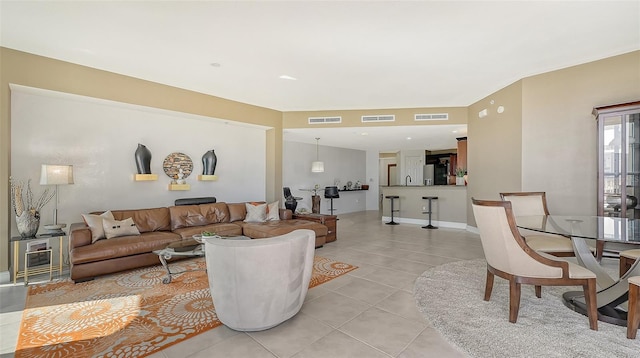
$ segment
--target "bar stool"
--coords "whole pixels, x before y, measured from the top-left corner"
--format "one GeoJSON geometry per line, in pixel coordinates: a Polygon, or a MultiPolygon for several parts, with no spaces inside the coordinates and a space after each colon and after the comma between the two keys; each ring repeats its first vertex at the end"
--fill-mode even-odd
{"type": "Polygon", "coordinates": [[[627,338],[631,339],[635,339],[638,328],[640,324],[640,276],[637,276],[628,278],[629,286],[629,294],[627,322],[627,338]]]}
{"type": "Polygon", "coordinates": [[[330,199],[331,204],[330,207],[330,215],[333,215],[334,210],[338,210],[333,208],[333,199],[335,198],[339,198],[339,192],[337,186],[327,186],[329,187],[325,187],[324,196],[326,198],[330,199]]]}
{"type": "Polygon", "coordinates": [[[436,196],[423,196],[422,199],[428,200],[428,210],[427,212],[423,212],[424,214],[428,214],[428,225],[422,227],[422,228],[429,229],[437,229],[437,227],[433,226],[432,223],[432,200],[436,200],[439,198],[436,196]]]}
{"type": "Polygon", "coordinates": [[[399,199],[399,196],[393,195],[388,195],[390,196],[385,196],[385,198],[390,199],[391,205],[391,221],[386,223],[386,224],[391,225],[397,225],[400,223],[395,222],[394,219],[394,212],[399,212],[399,210],[395,210],[394,207],[394,199],[399,199]]]}

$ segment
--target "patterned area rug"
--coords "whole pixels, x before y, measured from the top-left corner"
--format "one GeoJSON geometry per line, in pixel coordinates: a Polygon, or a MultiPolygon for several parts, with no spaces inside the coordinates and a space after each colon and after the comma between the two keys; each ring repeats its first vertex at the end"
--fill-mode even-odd
{"type": "Polygon", "coordinates": [[[472,357],[634,357],[640,357],[640,339],[630,340],[626,338],[626,328],[598,321],[598,331],[590,331],[587,317],[571,310],[562,303],[562,292],[580,290],[581,287],[556,287],[542,286],[542,298],[536,298],[532,285],[522,285],[520,309],[516,324],[509,323],[509,289],[507,281],[496,276],[490,302],[483,301],[486,275],[486,260],[469,260],[451,263],[435,267],[424,272],[415,282],[414,293],[418,307],[428,321],[451,343],[472,357]]]}
{"type": "MultiPolygon", "coordinates": [[[[68,280],[30,286],[27,295],[15,357],[143,357],[223,324],[217,318],[210,294],[203,257],[171,263],[172,272],[189,271],[179,275],[174,275],[170,284],[161,283],[166,274],[161,265],[100,277],[92,281],[75,284],[68,280]]],[[[311,288],[340,276],[358,267],[320,257],[315,257],[313,273],[310,284],[311,288]]]]}

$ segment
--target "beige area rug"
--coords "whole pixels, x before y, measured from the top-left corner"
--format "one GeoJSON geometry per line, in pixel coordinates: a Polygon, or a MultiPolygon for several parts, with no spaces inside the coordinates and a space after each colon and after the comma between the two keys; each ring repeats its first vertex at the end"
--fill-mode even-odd
{"type": "Polygon", "coordinates": [[[483,301],[486,275],[486,261],[479,259],[450,263],[432,268],[424,272],[415,282],[414,290],[417,306],[427,320],[451,343],[472,357],[482,358],[505,357],[521,358],[538,357],[612,357],[640,358],[640,339],[630,340],[626,338],[626,328],[598,321],[598,331],[590,331],[587,317],[571,310],[562,304],[562,294],[567,291],[581,290],[581,287],[542,286],[542,298],[536,298],[532,285],[522,285],[521,302],[516,324],[509,322],[509,282],[496,276],[490,301],[483,301]]]}
{"type": "MultiPolygon", "coordinates": [[[[30,286],[28,290],[25,308],[22,318],[15,357],[143,357],[221,325],[217,318],[210,293],[203,257],[171,263],[172,272],[190,270],[182,274],[173,276],[170,284],[161,283],[166,274],[161,265],[100,277],[92,281],[75,284],[68,280],[30,286]]],[[[331,280],[357,268],[351,265],[315,256],[313,273],[310,284],[310,288],[331,280]]]]}

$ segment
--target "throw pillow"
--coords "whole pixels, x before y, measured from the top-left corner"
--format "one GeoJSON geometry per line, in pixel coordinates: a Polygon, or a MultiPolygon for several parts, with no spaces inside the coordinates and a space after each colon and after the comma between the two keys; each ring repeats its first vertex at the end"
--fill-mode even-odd
{"type": "Polygon", "coordinates": [[[278,221],[280,220],[279,211],[279,201],[274,201],[276,202],[270,203],[268,204],[267,209],[267,214],[266,221],[278,221]]]}
{"type": "Polygon", "coordinates": [[[267,204],[261,204],[245,203],[247,213],[244,222],[265,222],[267,217],[267,213],[266,212],[267,208],[267,204]]]}
{"type": "Polygon", "coordinates": [[[132,218],[128,218],[124,220],[120,221],[105,218],[103,221],[103,226],[106,238],[109,239],[122,236],[135,235],[140,235],[140,233],[134,222],[132,218]]]}
{"type": "Polygon", "coordinates": [[[108,219],[114,220],[114,217],[111,211],[107,211],[99,215],[91,214],[82,214],[83,219],[86,224],[90,228],[92,235],[92,243],[94,243],[98,240],[105,238],[105,233],[103,227],[103,219],[107,218],[108,219]]]}

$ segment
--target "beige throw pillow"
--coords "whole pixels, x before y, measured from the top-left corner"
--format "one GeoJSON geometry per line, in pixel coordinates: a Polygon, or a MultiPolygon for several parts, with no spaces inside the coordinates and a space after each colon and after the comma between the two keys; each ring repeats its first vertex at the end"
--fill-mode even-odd
{"type": "Polygon", "coordinates": [[[245,217],[244,222],[265,222],[267,218],[267,204],[259,204],[245,203],[247,213],[245,217]]]}
{"type": "Polygon", "coordinates": [[[104,218],[103,221],[103,226],[106,238],[109,239],[122,236],[137,235],[141,235],[135,224],[132,218],[128,218],[124,220],[120,221],[108,219],[104,218]]]}
{"type": "Polygon", "coordinates": [[[279,201],[276,201],[267,205],[267,214],[266,221],[276,221],[280,220],[279,211],[279,201]]]}
{"type": "Polygon", "coordinates": [[[92,234],[92,244],[99,240],[105,238],[105,234],[103,226],[103,219],[107,218],[108,219],[114,220],[114,217],[111,211],[107,211],[99,215],[91,214],[82,214],[82,215],[84,221],[90,229],[92,234]]]}

